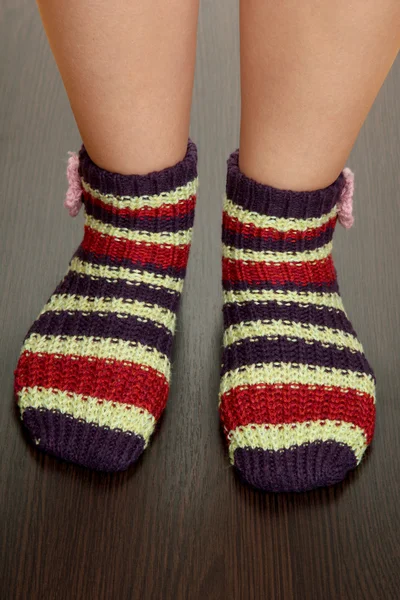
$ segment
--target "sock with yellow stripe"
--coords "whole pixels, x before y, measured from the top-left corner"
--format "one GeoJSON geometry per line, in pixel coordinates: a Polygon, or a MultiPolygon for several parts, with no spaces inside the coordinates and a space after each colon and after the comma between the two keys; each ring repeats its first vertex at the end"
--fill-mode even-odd
{"type": "Polygon", "coordinates": [[[85,210],[84,239],[70,262],[68,272],[27,334],[15,373],[15,391],[23,422],[37,447],[66,460],[98,470],[111,471],[123,470],[136,460],[143,451],[166,404],[169,388],[171,351],[177,311],[189,253],[197,189],[197,148],[189,138],[185,158],[174,166],[144,175],[120,175],[95,166],[83,145],[78,156],[71,156],[69,168],[70,187],[66,202],[72,215],[79,209],[75,201],[83,202],[85,210]]]}
{"type": "Polygon", "coordinates": [[[338,219],[346,228],[352,224],[351,210],[353,179],[351,171],[346,168],[334,183],[325,189],[309,192],[295,192],[280,190],[259,183],[244,175],[239,168],[239,150],[229,156],[223,222],[224,346],[222,362],[219,410],[229,448],[230,459],[245,480],[256,487],[269,491],[302,491],[339,482],[359,463],[373,435],[375,418],[375,379],[342,303],[331,253],[333,232],[338,219]]]}

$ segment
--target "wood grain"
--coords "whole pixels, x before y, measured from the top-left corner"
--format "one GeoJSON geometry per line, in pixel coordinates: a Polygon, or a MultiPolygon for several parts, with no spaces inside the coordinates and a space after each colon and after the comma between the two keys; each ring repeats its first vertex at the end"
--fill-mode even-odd
{"type": "Polygon", "coordinates": [[[0,11],[0,47],[2,59],[0,86],[1,201],[0,206],[1,298],[0,513],[1,539],[0,598],[102,600],[142,598],[146,600],[293,599],[395,599],[400,585],[399,518],[400,345],[399,200],[400,68],[396,62],[359,138],[349,163],[356,173],[355,226],[350,233],[338,232],[335,253],[342,291],[347,308],[374,367],[378,382],[378,418],[375,442],[363,463],[343,484],[300,495],[265,495],[241,484],[229,466],[217,416],[221,335],[220,232],[226,156],[238,146],[239,110],[237,3],[202,1],[191,135],[199,147],[200,191],[195,232],[174,355],[173,382],[168,407],[153,442],[135,468],[116,476],[94,473],[38,453],[24,437],[12,397],[13,373],[23,336],[59,280],[81,236],[81,221],[69,219],[63,207],[67,150],[78,148],[79,138],[61,81],[50,53],[34,2],[2,1],[0,11]]]}

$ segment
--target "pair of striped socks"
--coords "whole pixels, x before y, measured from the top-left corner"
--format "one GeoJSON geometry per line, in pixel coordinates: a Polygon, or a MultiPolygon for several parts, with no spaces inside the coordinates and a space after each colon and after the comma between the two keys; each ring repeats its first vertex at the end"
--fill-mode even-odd
{"type": "MultiPolygon", "coordinates": [[[[245,481],[267,491],[301,491],[338,482],[359,462],[373,435],[375,415],[375,379],[343,306],[331,253],[332,237],[337,220],[351,225],[352,177],[346,169],[330,187],[314,192],[294,192],[275,189],[250,179],[240,171],[237,149],[228,159],[222,230],[223,242],[224,335],[219,410],[231,460],[245,481]]],[[[15,373],[15,391],[22,420],[37,447],[58,457],[100,471],[121,471],[136,461],[146,447],[168,398],[172,345],[177,314],[189,253],[198,185],[196,144],[189,138],[185,157],[177,165],[145,175],[121,175],[101,169],[92,161],[84,147],[68,162],[70,186],[66,202],[71,214],[76,214],[82,201],[85,209],[84,237],[69,264],[68,271],[26,335],[15,373]]]]}

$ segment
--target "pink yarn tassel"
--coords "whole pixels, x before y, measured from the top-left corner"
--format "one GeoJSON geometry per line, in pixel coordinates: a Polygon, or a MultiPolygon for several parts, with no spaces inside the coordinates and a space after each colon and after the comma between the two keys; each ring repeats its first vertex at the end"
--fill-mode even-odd
{"type": "Polygon", "coordinates": [[[354,178],[354,173],[348,168],[345,168],[343,171],[345,182],[338,205],[338,218],[341,225],[346,228],[350,228],[354,222],[354,218],[352,213],[353,207],[354,178]]]}
{"type": "Polygon", "coordinates": [[[65,197],[64,206],[68,209],[70,216],[74,217],[77,216],[82,205],[82,188],[81,181],[78,170],[79,164],[79,160],[78,155],[74,152],[68,152],[70,156],[68,160],[67,171],[67,177],[69,186],[65,197]]]}

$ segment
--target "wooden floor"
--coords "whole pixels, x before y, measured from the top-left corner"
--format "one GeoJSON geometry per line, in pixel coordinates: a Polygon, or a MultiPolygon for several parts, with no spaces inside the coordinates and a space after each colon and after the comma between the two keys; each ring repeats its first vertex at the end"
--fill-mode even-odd
{"type": "Polygon", "coordinates": [[[377,375],[378,386],[378,417],[375,441],[362,464],[343,484],[305,494],[267,495],[242,485],[231,469],[219,427],[217,408],[221,338],[220,232],[222,195],[225,182],[225,160],[238,143],[239,115],[237,5],[229,0],[202,1],[191,135],[198,145],[201,182],[194,239],[175,346],[172,385],[168,406],[152,444],[135,468],[117,475],[98,474],[40,454],[23,435],[13,398],[13,373],[24,334],[63,274],[81,236],[81,220],[70,219],[63,207],[67,151],[79,148],[79,138],[61,81],[47,45],[34,2],[4,0],[0,9],[0,108],[1,188],[0,221],[1,268],[0,327],[1,347],[0,380],[2,396],[0,415],[0,598],[37,600],[163,600],[356,599],[387,600],[399,598],[400,574],[399,460],[400,424],[400,276],[400,195],[400,64],[396,62],[358,140],[348,164],[356,171],[355,226],[350,232],[337,231],[335,255],[346,306],[377,375]]]}

